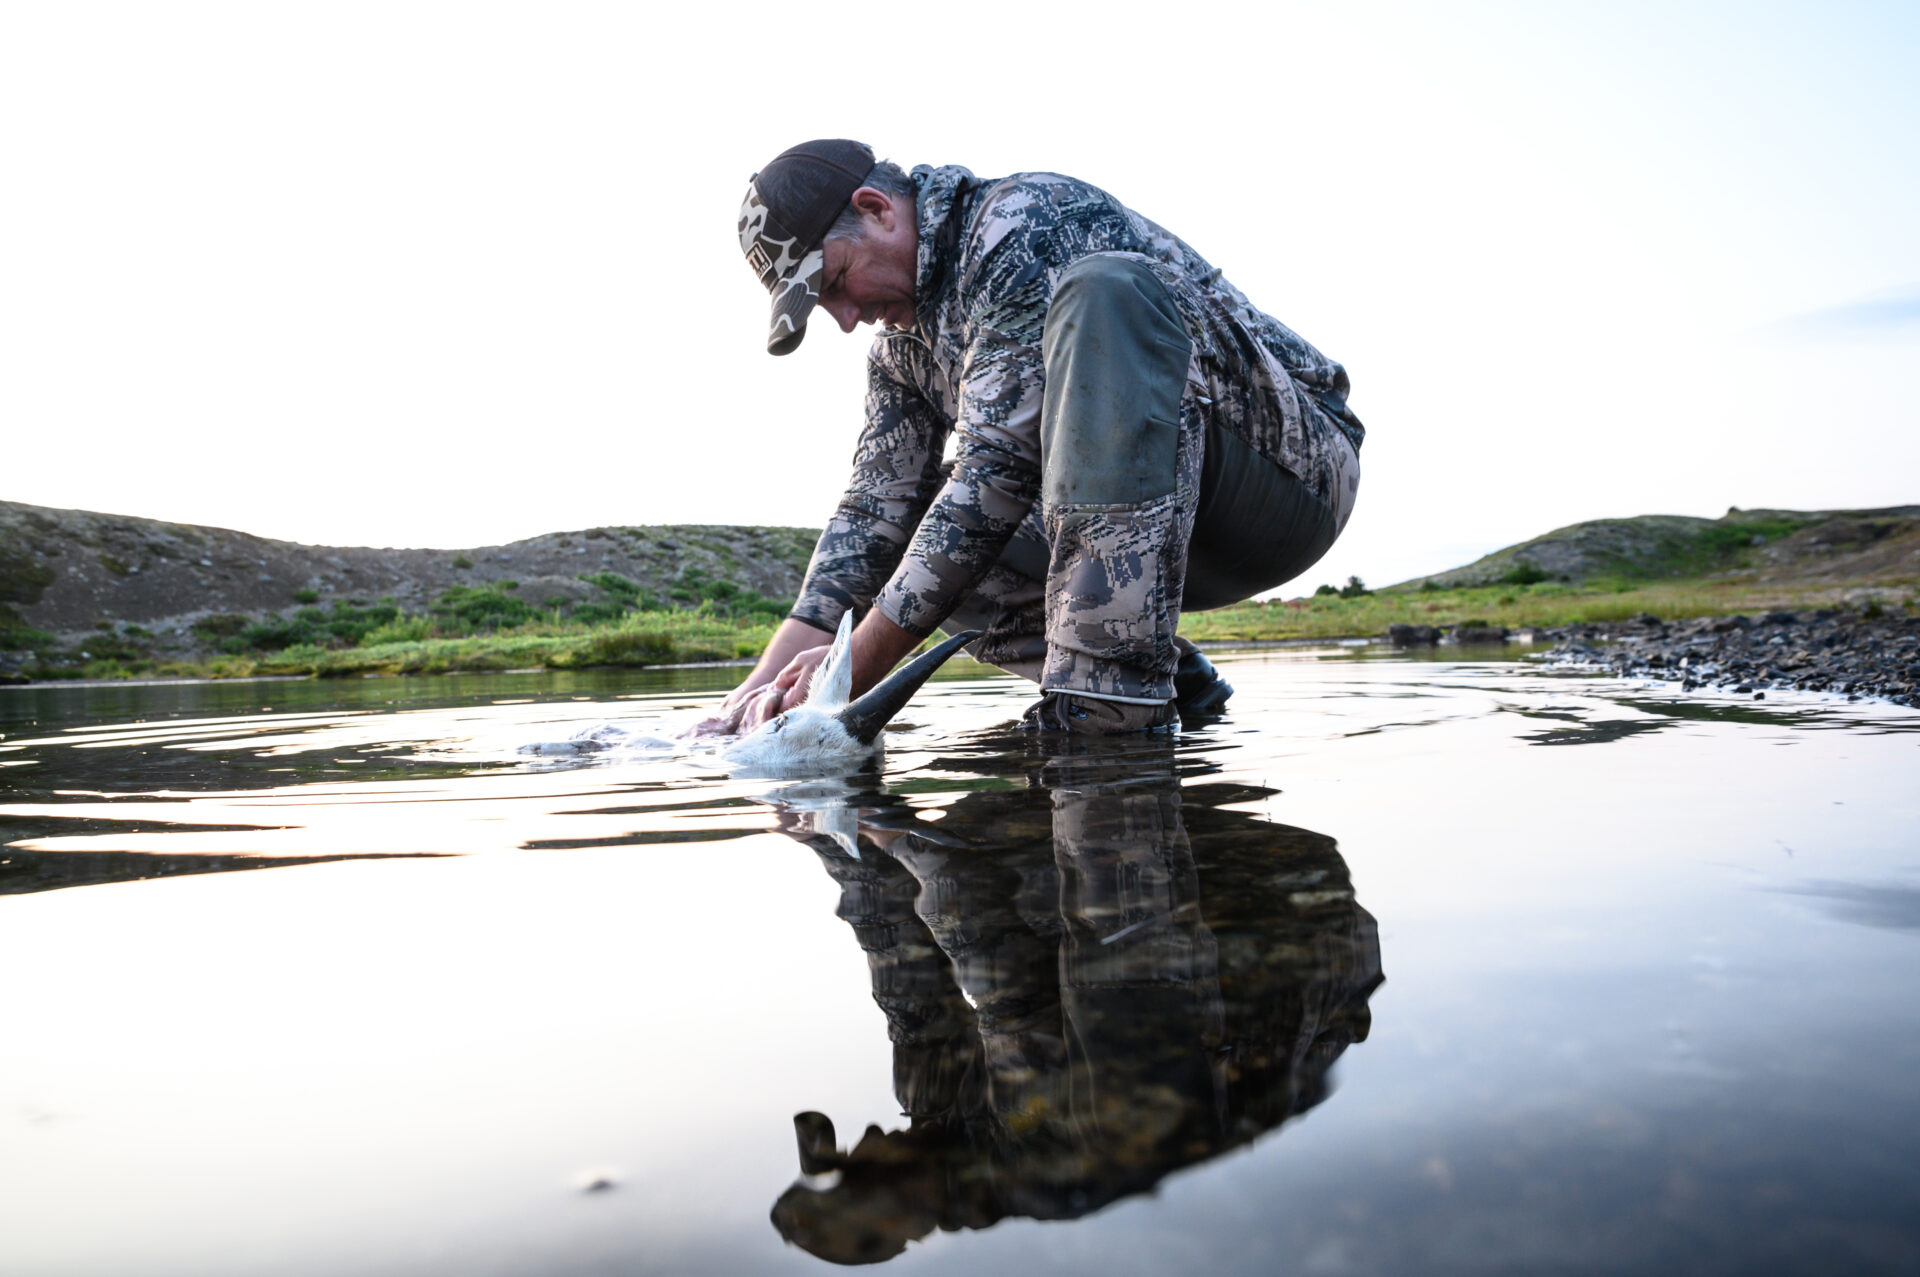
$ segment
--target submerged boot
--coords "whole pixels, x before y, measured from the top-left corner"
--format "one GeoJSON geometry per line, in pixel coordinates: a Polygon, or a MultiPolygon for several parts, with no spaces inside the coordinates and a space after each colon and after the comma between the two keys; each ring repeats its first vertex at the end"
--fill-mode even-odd
{"type": "Polygon", "coordinates": [[[1219,717],[1234,690],[1222,677],[1201,651],[1182,644],[1184,651],[1177,665],[1174,678],[1175,698],[1174,704],[1182,721],[1189,724],[1219,717]]]}
{"type": "Polygon", "coordinates": [[[1022,714],[1021,726],[1024,731],[1043,733],[1068,733],[1081,736],[1170,735],[1177,730],[1178,717],[1172,702],[1146,705],[1075,696],[1064,692],[1048,692],[1022,714]]]}

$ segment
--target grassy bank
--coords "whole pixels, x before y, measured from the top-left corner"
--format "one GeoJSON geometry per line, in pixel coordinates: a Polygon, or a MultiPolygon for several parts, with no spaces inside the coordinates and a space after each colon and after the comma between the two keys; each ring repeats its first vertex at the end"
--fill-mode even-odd
{"type": "Polygon", "coordinates": [[[604,572],[580,578],[598,588],[597,597],[573,602],[555,599],[539,606],[517,597],[513,581],[487,588],[451,587],[423,611],[407,612],[390,598],[367,601],[337,598],[324,607],[309,591],[298,609],[283,613],[208,615],[170,638],[135,625],[103,624],[88,638],[61,644],[52,636],[0,621],[0,648],[32,658],[21,671],[32,679],[300,675],[327,677],[537,668],[634,667],[751,657],[763,650],[791,601],[771,599],[687,572],[672,595],[651,596],[626,579],[604,572]]]}
{"type": "Polygon", "coordinates": [[[645,666],[756,657],[774,633],[774,624],[752,619],[727,620],[690,613],[646,613],[598,626],[564,625],[531,626],[492,635],[395,641],[344,648],[297,646],[257,658],[226,658],[219,674],[302,674],[330,677],[370,674],[409,674],[537,668],[570,669],[598,666],[645,666]]]}
{"type": "MultiPolygon", "coordinates": [[[[34,679],[284,675],[339,677],[542,668],[635,667],[756,657],[771,637],[788,603],[721,590],[684,608],[644,598],[620,578],[594,578],[603,590],[600,600],[565,609],[536,610],[500,590],[451,589],[425,613],[404,613],[389,600],[305,607],[289,615],[210,616],[196,629],[211,650],[182,660],[157,649],[155,636],[134,625],[107,631],[29,670],[34,679]]],[[[1758,586],[1721,577],[1647,582],[1596,580],[1577,585],[1549,581],[1449,589],[1350,590],[1291,600],[1244,604],[1183,618],[1182,633],[1198,642],[1307,640],[1381,636],[1394,624],[1448,627],[1463,623],[1518,628],[1615,621],[1646,613],[1668,620],[1793,608],[1916,609],[1920,595],[1913,585],[1758,586]]],[[[14,627],[1,636],[21,646],[51,638],[14,627]]]]}
{"type": "Polygon", "coordinates": [[[130,652],[36,672],[41,678],[244,677],[259,675],[300,675],[331,677],[390,674],[417,674],[538,668],[573,669],[597,666],[644,666],[757,657],[776,627],[763,619],[723,619],[691,613],[643,613],[601,625],[544,623],[491,634],[394,640],[336,647],[299,643],[274,652],[221,653],[202,660],[152,660],[130,652]]]}
{"type": "Polygon", "coordinates": [[[1271,641],[1384,635],[1389,625],[1400,624],[1445,627],[1466,622],[1514,628],[1623,620],[1646,612],[1664,620],[1819,607],[1914,608],[1920,597],[1913,587],[1838,586],[1766,587],[1718,578],[1649,582],[1591,581],[1578,585],[1550,582],[1451,589],[1395,589],[1344,597],[1331,593],[1301,599],[1244,604],[1182,618],[1182,633],[1197,642],[1228,640],[1271,641]]]}

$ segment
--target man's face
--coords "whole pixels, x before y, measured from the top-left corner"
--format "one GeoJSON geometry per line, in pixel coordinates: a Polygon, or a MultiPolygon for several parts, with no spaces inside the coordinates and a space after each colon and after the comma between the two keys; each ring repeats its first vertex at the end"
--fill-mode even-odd
{"type": "Polygon", "coordinates": [[[867,234],[860,240],[830,239],[823,246],[825,262],[821,296],[816,306],[830,314],[844,331],[851,333],[857,324],[880,322],[895,328],[910,328],[915,324],[914,291],[917,269],[917,231],[911,203],[892,199],[880,191],[865,187],[855,192],[850,203],[863,214],[867,234]]]}

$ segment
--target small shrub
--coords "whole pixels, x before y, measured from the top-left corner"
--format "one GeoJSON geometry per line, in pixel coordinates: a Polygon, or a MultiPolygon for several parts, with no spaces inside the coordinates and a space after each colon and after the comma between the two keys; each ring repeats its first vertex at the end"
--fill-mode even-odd
{"type": "Polygon", "coordinates": [[[1364,597],[1373,594],[1356,574],[1348,578],[1347,584],[1339,589],[1338,593],[1341,598],[1348,599],[1364,597]]]}
{"type": "Polygon", "coordinates": [[[1338,588],[1330,584],[1323,583],[1316,588],[1314,592],[1314,597],[1338,596],[1342,593],[1338,588]]]}
{"type": "Polygon", "coordinates": [[[116,680],[136,677],[147,670],[149,663],[140,661],[129,664],[116,658],[90,660],[81,671],[82,677],[95,680],[116,680]]]}
{"type": "Polygon", "coordinates": [[[237,637],[252,623],[247,616],[236,614],[214,614],[194,622],[191,628],[194,634],[205,643],[218,644],[237,637]]]}
{"type": "Polygon", "coordinates": [[[317,602],[319,598],[319,591],[309,588],[303,588],[295,591],[294,598],[299,604],[312,604],[317,602]]]}
{"type": "Polygon", "coordinates": [[[17,651],[43,648],[55,642],[53,635],[29,627],[22,623],[16,624],[20,618],[8,607],[0,604],[0,651],[17,651]]]}
{"type": "Polygon", "coordinates": [[[628,607],[620,602],[592,602],[576,605],[570,613],[570,619],[578,623],[590,625],[606,624],[616,621],[628,613],[628,607]]]}
{"type": "Polygon", "coordinates": [[[1754,520],[1711,526],[1698,533],[1698,543],[1709,556],[1721,558],[1750,546],[1759,545],[1790,535],[1806,525],[1804,520],[1754,520]]]}
{"type": "Polygon", "coordinates": [[[533,617],[533,610],[525,602],[493,588],[483,587],[453,586],[446,590],[430,609],[445,633],[461,633],[490,632],[522,625],[533,617]]]}
{"type": "Polygon", "coordinates": [[[1504,584],[1524,586],[1540,583],[1549,579],[1549,574],[1533,562],[1521,561],[1501,579],[1504,584]]]}
{"type": "Polygon", "coordinates": [[[675,659],[677,650],[672,638],[661,630],[619,630],[592,635],[584,645],[569,654],[568,665],[638,665],[663,663],[675,659]]]}
{"type": "Polygon", "coordinates": [[[429,637],[432,631],[432,622],[424,616],[403,616],[367,631],[360,641],[360,646],[370,646],[421,641],[429,637]]]}
{"type": "Polygon", "coordinates": [[[334,648],[355,646],[364,640],[368,634],[399,619],[400,609],[390,598],[384,598],[370,605],[353,600],[335,600],[330,610],[315,606],[299,607],[289,618],[270,613],[256,622],[244,624],[237,632],[218,636],[218,646],[227,654],[238,655],[249,652],[281,652],[294,647],[334,648]]]}
{"type": "Polygon", "coordinates": [[[636,606],[641,592],[639,584],[608,570],[589,574],[579,574],[577,579],[597,587],[608,597],[599,605],[611,604],[623,609],[636,606]]]}
{"type": "Polygon", "coordinates": [[[460,570],[469,569],[473,567],[473,561],[465,555],[461,554],[453,557],[450,561],[450,565],[454,568],[460,570]]]}

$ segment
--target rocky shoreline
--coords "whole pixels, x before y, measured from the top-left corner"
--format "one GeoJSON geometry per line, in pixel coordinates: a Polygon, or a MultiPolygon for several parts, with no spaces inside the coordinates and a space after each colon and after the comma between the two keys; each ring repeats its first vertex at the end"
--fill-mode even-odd
{"type": "Polygon", "coordinates": [[[1880,698],[1908,706],[1920,706],[1920,618],[1893,612],[1823,610],[1773,611],[1757,616],[1707,617],[1669,623],[1647,613],[1622,622],[1577,624],[1513,632],[1499,627],[1465,626],[1450,628],[1392,625],[1387,640],[1397,648],[1427,647],[1442,643],[1470,646],[1551,643],[1545,657],[1552,663],[1604,669],[1623,677],[1655,678],[1679,682],[1684,690],[1707,688],[1763,697],[1768,690],[1788,689],[1880,698]]]}
{"type": "Polygon", "coordinates": [[[1787,689],[1880,698],[1907,706],[1920,705],[1920,617],[1822,610],[1807,612],[1774,611],[1753,618],[1745,615],[1667,623],[1647,614],[1626,622],[1567,626],[1543,632],[1555,644],[1546,655],[1552,661],[1608,668],[1619,676],[1660,678],[1679,682],[1683,689],[1708,688],[1763,698],[1768,690],[1787,689]]]}

